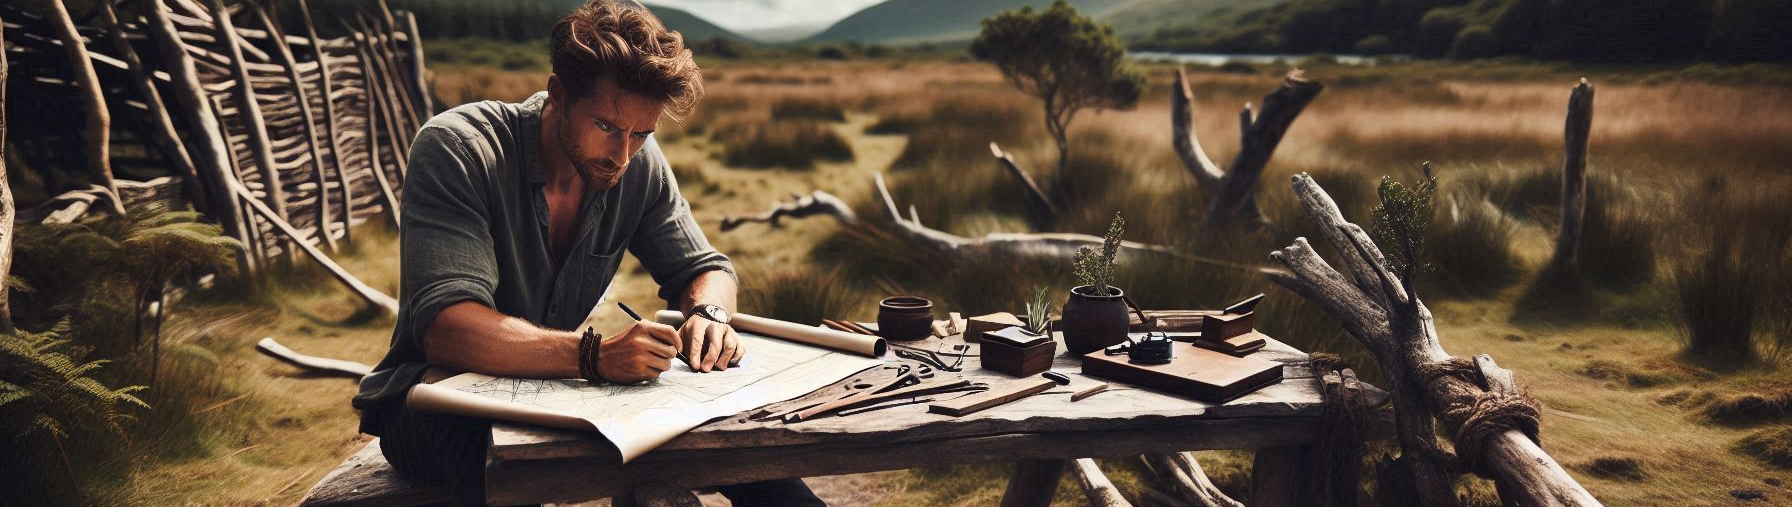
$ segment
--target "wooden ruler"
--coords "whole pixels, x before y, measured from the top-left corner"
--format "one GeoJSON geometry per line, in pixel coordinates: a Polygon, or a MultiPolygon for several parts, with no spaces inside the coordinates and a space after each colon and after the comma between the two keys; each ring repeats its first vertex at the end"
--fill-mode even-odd
{"type": "Polygon", "coordinates": [[[962,416],[1021,399],[1059,385],[1052,380],[1035,376],[1016,380],[994,386],[985,392],[936,403],[929,404],[929,412],[957,416],[962,416]]]}

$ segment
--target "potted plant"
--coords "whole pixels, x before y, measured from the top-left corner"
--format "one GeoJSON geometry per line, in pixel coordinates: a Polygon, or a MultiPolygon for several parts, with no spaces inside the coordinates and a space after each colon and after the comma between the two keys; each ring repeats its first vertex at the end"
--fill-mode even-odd
{"type": "Polygon", "coordinates": [[[1100,252],[1086,246],[1078,250],[1074,261],[1075,273],[1081,284],[1071,289],[1069,299],[1063,307],[1061,325],[1067,349],[1073,356],[1080,356],[1126,341],[1129,324],[1128,307],[1124,300],[1124,291],[1112,285],[1115,262],[1126,222],[1121,214],[1117,211],[1105,235],[1100,252]]]}

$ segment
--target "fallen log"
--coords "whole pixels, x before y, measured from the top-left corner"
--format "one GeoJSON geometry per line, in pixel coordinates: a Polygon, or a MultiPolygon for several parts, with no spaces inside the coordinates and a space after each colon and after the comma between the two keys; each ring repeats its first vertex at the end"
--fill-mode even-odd
{"type": "Polygon", "coordinates": [[[1303,237],[1269,255],[1289,271],[1270,275],[1272,280],[1319,306],[1372,353],[1392,388],[1398,441],[1403,453],[1393,465],[1379,468],[1399,475],[1381,477],[1379,484],[1406,484],[1421,505],[1458,506],[1452,487],[1456,470],[1467,469],[1492,478],[1506,505],[1541,506],[1587,506],[1600,504],[1536,443],[1541,409],[1536,402],[1517,389],[1510,371],[1499,367],[1486,355],[1476,356],[1472,362],[1456,358],[1443,350],[1432,315],[1409,283],[1393,275],[1381,251],[1362,228],[1345,220],[1333,200],[1305,173],[1293,178],[1294,193],[1324,236],[1336,249],[1347,273],[1336,271],[1303,237]],[[1436,421],[1444,422],[1443,434],[1450,436],[1459,457],[1452,461],[1436,442],[1436,421]]]}
{"type": "Polygon", "coordinates": [[[767,211],[752,215],[740,215],[723,217],[720,227],[720,232],[727,232],[747,223],[765,223],[775,228],[780,226],[779,220],[786,217],[796,219],[819,215],[833,217],[843,226],[851,227],[858,225],[859,221],[857,216],[843,200],[825,191],[816,190],[807,195],[792,194],[790,203],[777,203],[767,211]]]}
{"type": "MultiPolygon", "coordinates": [[[[897,234],[908,243],[950,256],[963,255],[999,255],[1012,258],[1029,258],[1072,259],[1079,248],[1087,247],[1100,249],[1104,239],[1093,235],[1070,233],[992,233],[979,238],[967,238],[923,226],[912,206],[908,219],[902,216],[885,184],[882,174],[878,173],[873,176],[876,195],[882,200],[887,218],[895,224],[897,234]]],[[[1129,255],[1183,256],[1170,247],[1123,240],[1120,247],[1122,253],[1129,255]]]]}

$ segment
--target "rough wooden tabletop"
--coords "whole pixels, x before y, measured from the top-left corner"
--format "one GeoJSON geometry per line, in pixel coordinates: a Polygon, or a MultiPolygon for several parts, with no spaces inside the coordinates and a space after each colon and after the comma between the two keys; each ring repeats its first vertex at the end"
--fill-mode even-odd
{"type": "MultiPolygon", "coordinates": [[[[1283,382],[1220,405],[1114,382],[1108,391],[1074,403],[1068,399],[1073,392],[1105,380],[1082,376],[1078,362],[1064,355],[1061,342],[1053,370],[1071,375],[1072,384],[961,418],[929,413],[923,403],[846,416],[828,416],[793,424],[776,421],[750,421],[747,412],[712,422],[675,439],[653,452],[690,451],[789,446],[811,444],[846,445],[890,444],[1018,433],[1041,433],[1177,427],[1196,421],[1316,417],[1322,403],[1305,353],[1272,338],[1255,356],[1286,363],[1283,382]]],[[[602,459],[612,454],[595,434],[500,423],[493,426],[491,456],[492,462],[576,458],[602,459]]],[[[1014,378],[977,367],[976,344],[969,344],[962,373],[935,371],[935,377],[961,375],[975,382],[998,382],[1014,378]]],[[[772,408],[843,391],[851,380],[873,381],[896,374],[894,369],[873,368],[802,398],[767,407],[772,408]]],[[[931,350],[962,341],[955,336],[905,344],[931,350]]]]}

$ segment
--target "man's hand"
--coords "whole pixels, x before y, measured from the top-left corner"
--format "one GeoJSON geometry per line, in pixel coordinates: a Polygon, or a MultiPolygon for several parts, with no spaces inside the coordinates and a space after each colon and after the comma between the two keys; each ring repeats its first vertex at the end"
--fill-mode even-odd
{"type": "Polygon", "coordinates": [[[685,344],[683,348],[693,370],[700,372],[707,372],[713,370],[724,370],[737,363],[744,354],[737,332],[730,326],[699,316],[692,316],[687,318],[679,331],[679,338],[685,344]]]}
{"type": "Polygon", "coordinates": [[[653,379],[670,368],[670,361],[679,351],[679,341],[673,327],[648,321],[638,321],[615,336],[605,340],[600,345],[598,374],[606,380],[618,383],[633,383],[653,379]]]}

